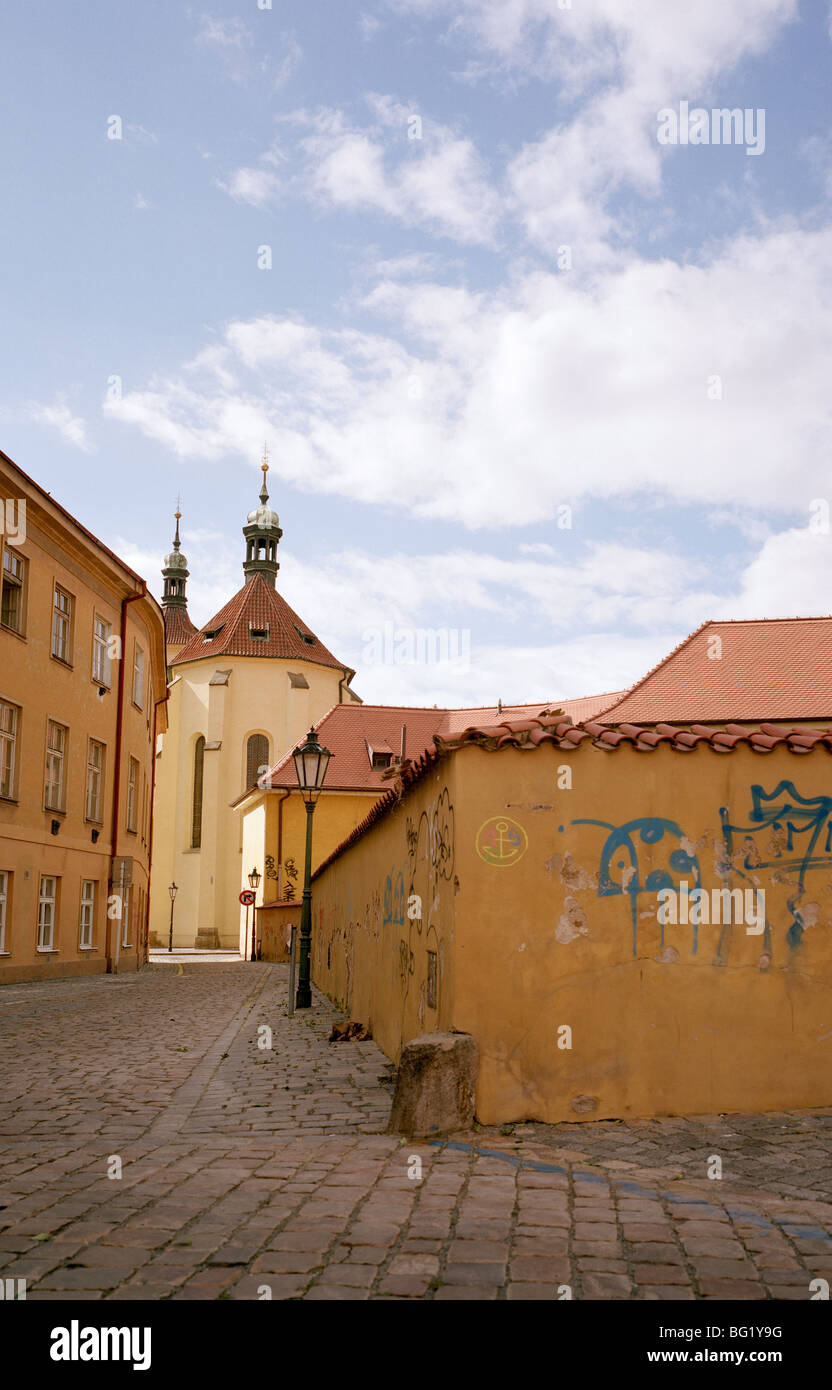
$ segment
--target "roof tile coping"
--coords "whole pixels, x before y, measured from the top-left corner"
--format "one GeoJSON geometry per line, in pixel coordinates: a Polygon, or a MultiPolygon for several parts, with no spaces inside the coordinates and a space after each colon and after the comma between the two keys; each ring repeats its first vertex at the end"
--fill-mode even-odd
{"type": "Polygon", "coordinates": [[[761,725],[758,731],[730,723],[721,729],[703,725],[692,725],[688,728],[664,724],[651,728],[627,724],[615,728],[592,721],[575,726],[566,718],[549,717],[536,720],[525,720],[482,727],[472,726],[454,738],[434,737],[435,749],[427,751],[414,761],[407,760],[388,770],[396,785],[379,799],[368,814],[316,869],[312,876],[313,881],[373,826],[387,815],[418,782],[443,758],[467,746],[477,746],[488,751],[498,751],[509,746],[525,752],[548,742],[569,752],[587,742],[604,751],[613,751],[627,743],[640,752],[651,752],[664,743],[674,752],[690,753],[703,743],[716,753],[729,753],[745,742],[756,753],[766,754],[782,744],[792,753],[804,755],[820,747],[832,754],[832,727],[817,730],[799,729],[786,730],[770,724],[761,725]]]}

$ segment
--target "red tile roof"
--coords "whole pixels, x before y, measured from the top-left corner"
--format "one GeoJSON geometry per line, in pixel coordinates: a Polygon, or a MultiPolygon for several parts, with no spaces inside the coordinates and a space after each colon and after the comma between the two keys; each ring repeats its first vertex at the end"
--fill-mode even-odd
{"type": "Polygon", "coordinates": [[[593,720],[574,726],[567,719],[545,716],[541,718],[506,722],[488,727],[472,727],[453,739],[436,738],[434,747],[397,771],[394,784],[373,806],[368,815],[318,867],[313,874],[314,879],[399,803],[402,793],[417,783],[444,757],[471,743],[493,752],[509,747],[531,752],[546,742],[571,752],[584,743],[606,751],[614,751],[625,743],[641,752],[651,752],[664,743],[675,752],[688,753],[703,747],[716,753],[729,753],[742,744],[764,755],[780,746],[797,755],[805,755],[815,750],[832,752],[832,729],[787,729],[764,722],[757,730],[729,723],[722,729],[697,724],[688,730],[661,723],[651,729],[628,724],[612,728],[593,720]]]}
{"type": "MultiPolygon", "coordinates": [[[[383,767],[372,768],[368,747],[379,752],[387,747],[398,757],[401,747],[402,725],[406,726],[405,756],[412,762],[434,747],[434,736],[449,739],[481,724],[493,724],[503,720],[534,719],[549,708],[556,709],[568,719],[573,717],[573,707],[592,706],[597,709],[613,696],[598,696],[546,705],[545,701],[526,706],[485,707],[453,710],[435,708],[345,704],[333,707],[315,726],[321,742],[334,754],[327,773],[327,790],[374,790],[381,796],[390,786],[383,767]]],[[[298,787],[291,750],[271,770],[265,785],[278,789],[298,787]]]]}
{"type": "Polygon", "coordinates": [[[832,719],[832,617],[706,622],[622,696],[595,715],[600,721],[620,726],[623,720],[641,724],[740,721],[752,722],[832,719]],[[721,656],[709,656],[709,651],[721,650],[721,656]]]}
{"type": "Polygon", "coordinates": [[[202,628],[174,658],[171,664],[178,665],[206,657],[249,656],[282,658],[309,662],[352,672],[329,652],[268,581],[259,572],[202,628]],[[252,638],[252,629],[269,632],[266,640],[252,638]],[[206,633],[214,633],[213,639],[205,640],[206,633]],[[312,639],[308,642],[303,639],[302,633],[312,639]]]}
{"type": "Polygon", "coordinates": [[[166,645],[184,645],[190,641],[197,632],[197,629],[191,620],[186,609],[179,607],[164,609],[166,645]]]}

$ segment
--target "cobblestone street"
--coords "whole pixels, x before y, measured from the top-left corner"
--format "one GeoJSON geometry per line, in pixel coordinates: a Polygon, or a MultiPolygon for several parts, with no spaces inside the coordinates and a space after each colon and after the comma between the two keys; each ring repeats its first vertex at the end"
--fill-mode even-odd
{"type": "Polygon", "coordinates": [[[286,1016],[287,966],[172,960],[134,974],[7,986],[0,993],[3,1070],[0,1152],[0,1264],[4,1278],[25,1278],[30,1299],[504,1299],[811,1299],[810,1282],[832,1277],[832,1111],[547,1126],[531,1124],[477,1130],[434,1145],[385,1135],[392,1094],[391,1065],[374,1043],[327,1043],[334,1009],[318,995],[312,1011],[286,1016]],[[722,1160],[722,1179],[708,1179],[713,1156],[722,1160]]]}

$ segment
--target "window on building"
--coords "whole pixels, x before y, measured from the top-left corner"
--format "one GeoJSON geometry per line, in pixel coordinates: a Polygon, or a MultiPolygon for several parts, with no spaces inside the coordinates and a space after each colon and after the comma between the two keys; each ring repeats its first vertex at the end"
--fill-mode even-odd
{"type": "Polygon", "coordinates": [[[3,563],[0,578],[0,624],[15,632],[22,634],[25,628],[25,590],[27,561],[15,548],[3,547],[3,563]]]}
{"type": "Polygon", "coordinates": [[[40,883],[38,914],[38,950],[54,950],[54,933],[56,914],[58,879],[53,876],[41,876],[40,883]]]}
{"type": "Polygon", "coordinates": [[[45,805],[48,810],[65,811],[65,775],[67,744],[67,729],[54,721],[49,720],[47,731],[45,794],[45,805]]]}
{"type": "Polygon", "coordinates": [[[92,679],[101,686],[109,688],[111,684],[111,663],[109,653],[109,645],[112,632],[112,624],[97,615],[94,619],[92,679]]]}
{"type": "Polygon", "coordinates": [[[52,633],[52,656],[66,663],[70,663],[72,653],[71,648],[73,600],[71,595],[56,584],[54,591],[52,633]]]}
{"type": "Polygon", "coordinates": [[[196,741],[194,753],[192,812],[191,848],[201,848],[203,788],[205,738],[201,735],[196,741]]]}
{"type": "Polygon", "coordinates": [[[10,876],[7,871],[0,871],[0,954],[6,951],[5,938],[9,892],[9,882],[10,876]]]}
{"type": "Polygon", "coordinates": [[[143,707],[144,673],[145,658],[143,649],[136,642],[134,650],[133,679],[132,696],[133,703],[140,709],[143,707]]]}
{"type": "Polygon", "coordinates": [[[17,756],[20,718],[20,708],[7,702],[0,700],[0,797],[14,799],[16,791],[17,756]]]}
{"type": "Polygon", "coordinates": [[[96,881],[81,881],[80,928],[79,944],[81,949],[90,949],[93,945],[93,930],[95,917],[96,895],[96,881]]]}
{"type": "Polygon", "coordinates": [[[269,767],[269,740],[264,734],[254,734],[247,740],[246,765],[246,788],[251,787],[257,784],[259,779],[269,767]]]}
{"type": "Polygon", "coordinates": [[[126,830],[135,832],[137,828],[136,818],[137,814],[139,769],[139,762],[134,758],[130,756],[128,767],[127,792],[126,830]]]}
{"type": "Polygon", "coordinates": [[[86,809],[85,814],[87,820],[99,824],[103,822],[103,802],[105,751],[105,746],[100,742],[90,739],[88,745],[87,777],[86,790],[86,809]]]}
{"type": "Polygon", "coordinates": [[[122,908],[122,937],[121,944],[122,948],[129,947],[130,943],[130,934],[132,911],[132,903],[133,899],[132,886],[127,886],[124,890],[124,894],[122,908]]]}

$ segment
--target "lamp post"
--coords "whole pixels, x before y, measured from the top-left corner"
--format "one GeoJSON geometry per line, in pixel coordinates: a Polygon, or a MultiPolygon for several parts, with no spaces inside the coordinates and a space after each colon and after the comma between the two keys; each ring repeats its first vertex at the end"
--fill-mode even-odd
{"type": "Polygon", "coordinates": [[[302,904],[299,972],[296,999],[296,1008],[311,1007],[311,888],[312,819],[316,803],[323,786],[331,753],[319,744],[315,729],[311,729],[304,745],[299,745],[293,753],[298,783],[306,808],[307,816],[304,885],[302,904]]]}
{"type": "MultiPolygon", "coordinates": [[[[253,963],[256,959],[256,907],[253,912],[251,939],[251,955],[250,959],[253,963]]],[[[261,880],[261,875],[255,866],[248,876],[250,888],[256,893],[258,887],[261,880]]]]}
{"type": "Polygon", "coordinates": [[[169,887],[169,893],[171,901],[171,908],[169,934],[169,953],[172,952],[173,924],[174,916],[174,902],[179,888],[173,881],[169,887]]]}

